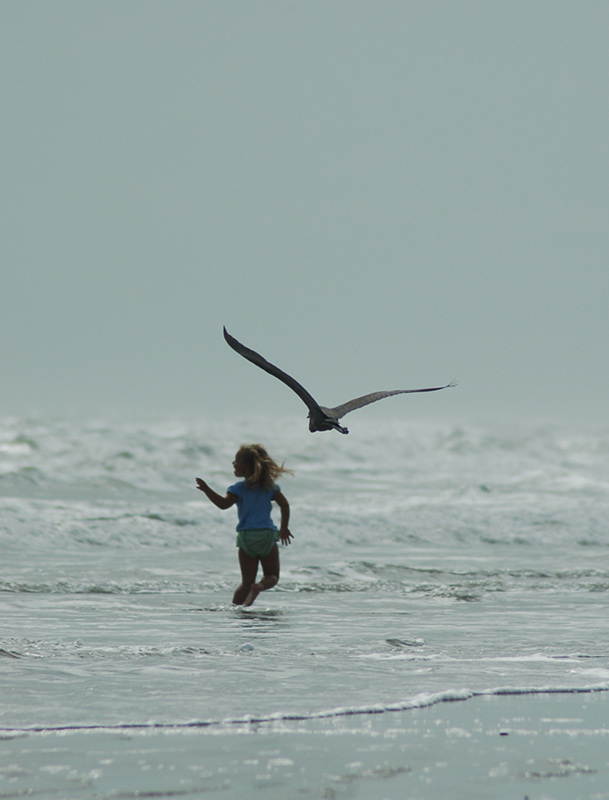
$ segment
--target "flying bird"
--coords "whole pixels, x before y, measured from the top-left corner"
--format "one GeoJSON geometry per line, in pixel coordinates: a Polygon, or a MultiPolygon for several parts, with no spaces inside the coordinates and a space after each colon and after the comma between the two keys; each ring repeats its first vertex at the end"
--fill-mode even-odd
{"type": "Polygon", "coordinates": [[[241,343],[227,332],[224,326],[224,338],[230,347],[246,359],[283,382],[288,386],[301,398],[308,407],[309,431],[314,432],[334,429],[343,434],[348,434],[349,430],[339,424],[339,420],[348,413],[352,411],[379,400],[397,394],[437,391],[457,385],[454,381],[444,386],[420,389],[384,391],[373,392],[349,401],[341,405],[331,408],[320,405],[304,387],[288,374],[269,362],[261,355],[241,343]]]}

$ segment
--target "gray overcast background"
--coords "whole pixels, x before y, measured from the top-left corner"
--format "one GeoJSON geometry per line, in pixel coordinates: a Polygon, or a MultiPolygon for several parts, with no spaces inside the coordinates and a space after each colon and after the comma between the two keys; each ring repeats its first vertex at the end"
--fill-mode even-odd
{"type": "Polygon", "coordinates": [[[460,387],[442,393],[387,400],[348,419],[353,432],[370,415],[485,420],[523,418],[606,422],[609,393],[608,335],[609,259],[609,2],[595,1],[356,0],[281,0],[24,2],[1,0],[0,43],[2,231],[0,245],[0,414],[217,416],[251,411],[306,417],[306,408],[290,390],[238,357],[223,343],[222,327],[300,379],[322,404],[335,404],[371,390],[427,386],[458,379],[460,387]]]}

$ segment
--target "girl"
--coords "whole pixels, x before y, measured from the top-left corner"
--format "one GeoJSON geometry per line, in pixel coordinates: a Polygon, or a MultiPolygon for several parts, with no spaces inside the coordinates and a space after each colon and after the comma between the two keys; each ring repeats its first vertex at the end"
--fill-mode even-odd
{"type": "Polygon", "coordinates": [[[288,528],[290,511],[288,502],[275,481],[279,475],[292,472],[275,462],[260,444],[241,445],[233,462],[234,475],[242,480],[230,486],[224,498],[210,488],[202,479],[196,478],[197,487],[220,509],[227,509],[237,503],[239,521],[236,529],[242,582],[233,595],[233,603],[237,605],[250,606],[261,591],[275,587],[279,578],[279,556],[277,542],[280,538],[282,544],[288,545],[293,537],[288,528]],[[274,499],[281,511],[281,522],[279,533],[271,518],[271,503],[274,499]],[[262,566],[264,578],[257,584],[256,579],[259,561],[262,566]]]}

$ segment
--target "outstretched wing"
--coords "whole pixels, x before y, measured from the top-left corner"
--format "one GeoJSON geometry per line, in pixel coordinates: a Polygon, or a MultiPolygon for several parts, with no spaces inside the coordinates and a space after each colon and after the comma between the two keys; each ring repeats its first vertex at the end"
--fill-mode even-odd
{"type": "Polygon", "coordinates": [[[454,381],[444,386],[410,390],[379,391],[367,394],[330,409],[324,409],[338,420],[348,413],[369,404],[393,395],[408,393],[430,392],[456,386],[456,382],[454,381]]]}
{"type": "Polygon", "coordinates": [[[224,337],[229,346],[246,359],[270,374],[276,377],[292,389],[303,401],[306,404],[310,411],[319,410],[319,405],[306,389],[292,377],[268,361],[255,351],[245,346],[228,333],[224,326],[224,337]]]}

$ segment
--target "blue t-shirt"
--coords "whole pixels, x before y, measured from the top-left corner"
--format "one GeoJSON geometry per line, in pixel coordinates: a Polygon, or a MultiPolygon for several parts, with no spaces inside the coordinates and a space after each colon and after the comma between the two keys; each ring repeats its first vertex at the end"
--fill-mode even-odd
{"type": "Polygon", "coordinates": [[[272,489],[249,488],[245,479],[229,487],[227,491],[237,496],[237,504],[239,520],[235,530],[241,530],[278,529],[271,519],[271,503],[274,497],[279,490],[279,486],[275,485],[272,489]]]}

